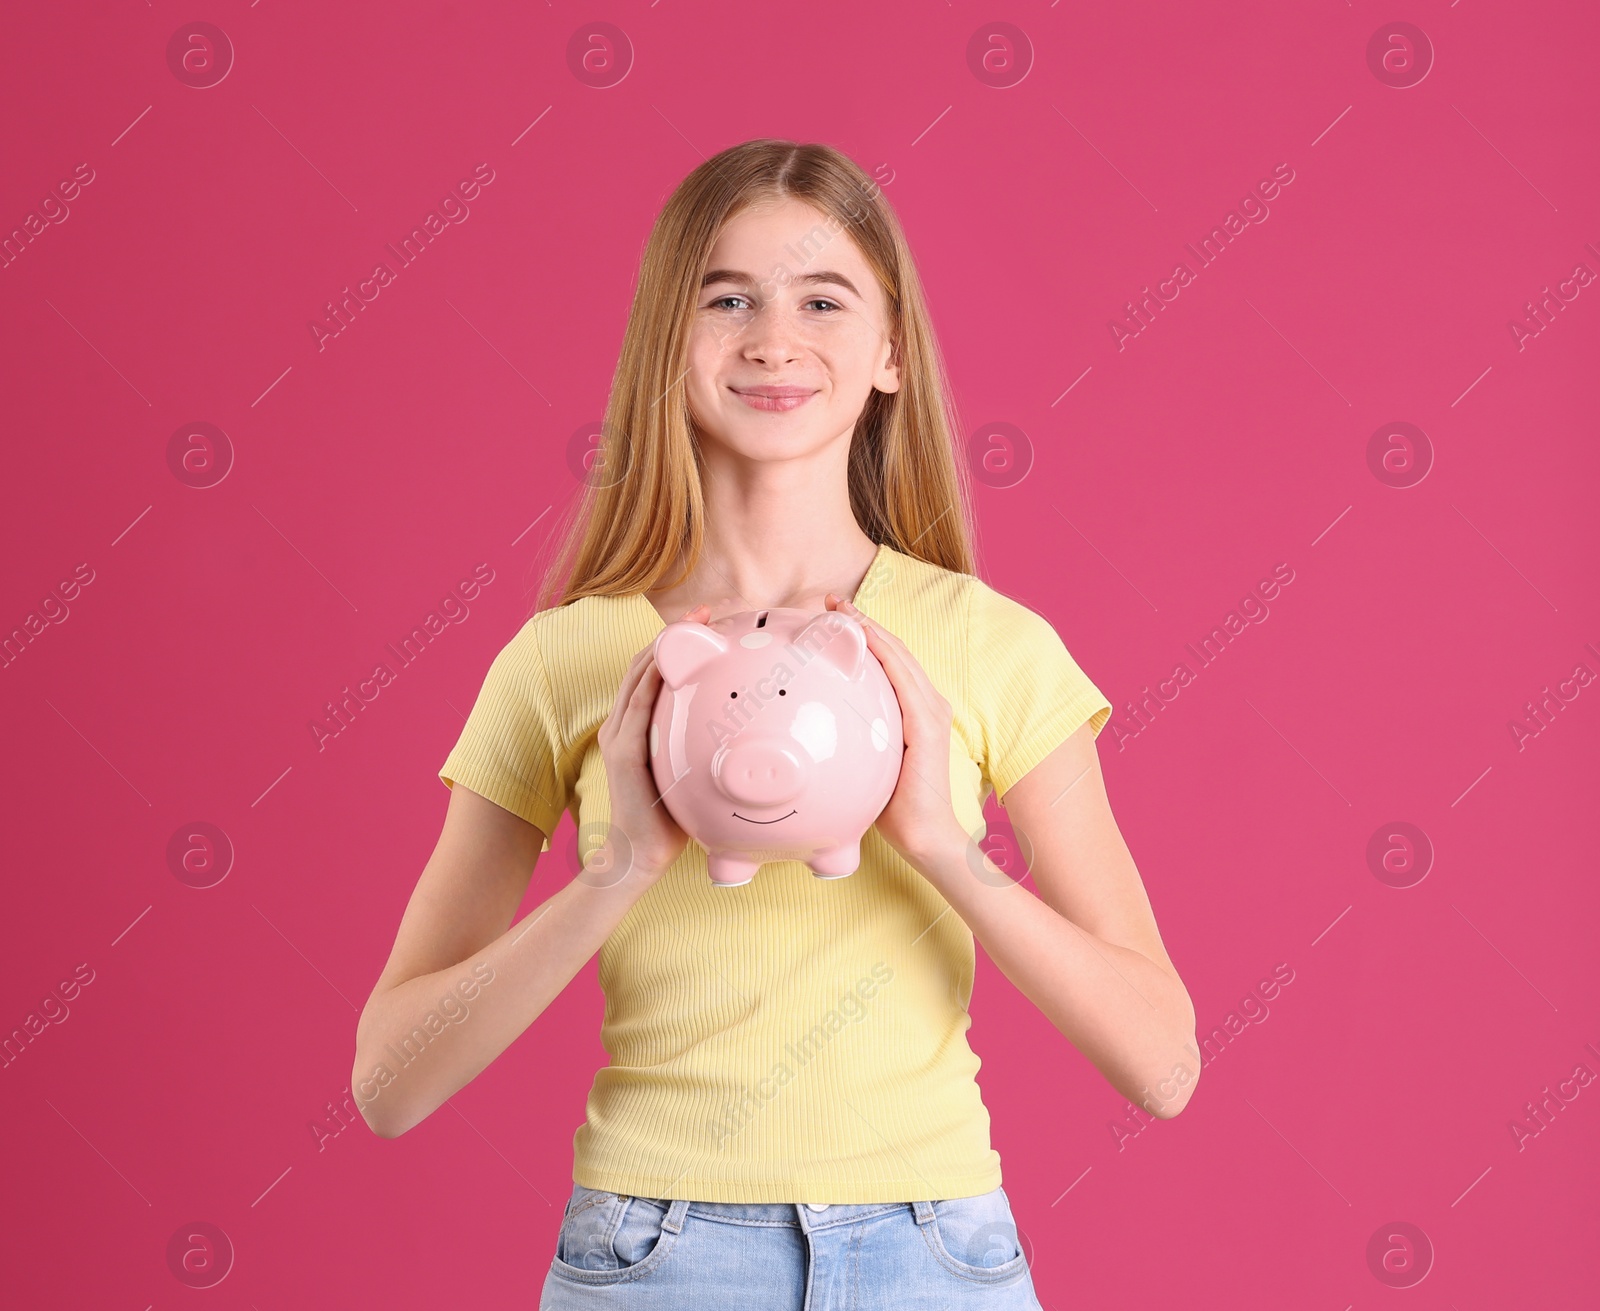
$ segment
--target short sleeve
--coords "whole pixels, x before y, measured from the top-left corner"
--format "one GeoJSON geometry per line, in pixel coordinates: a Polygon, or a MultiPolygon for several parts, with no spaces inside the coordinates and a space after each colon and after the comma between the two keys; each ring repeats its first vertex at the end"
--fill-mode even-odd
{"type": "Polygon", "coordinates": [[[1037,612],[974,579],[968,615],[969,693],[981,735],[983,772],[1002,801],[1013,785],[1087,721],[1096,738],[1112,714],[1109,701],[1073,658],[1050,622],[1037,612]]]}
{"type": "Polygon", "coordinates": [[[546,836],[541,850],[549,851],[549,839],[567,806],[570,792],[559,714],[535,631],[536,618],[530,619],[493,660],[459,738],[438,774],[448,788],[460,783],[536,826],[546,836]]]}

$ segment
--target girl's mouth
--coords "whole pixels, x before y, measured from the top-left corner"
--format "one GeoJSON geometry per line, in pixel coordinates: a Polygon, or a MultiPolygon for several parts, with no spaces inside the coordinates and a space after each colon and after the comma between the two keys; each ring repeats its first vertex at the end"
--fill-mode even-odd
{"type": "Polygon", "coordinates": [[[733,388],[733,392],[746,404],[755,409],[770,412],[779,412],[793,410],[804,404],[815,395],[815,391],[792,388],[756,388],[748,390],[733,388]]]}

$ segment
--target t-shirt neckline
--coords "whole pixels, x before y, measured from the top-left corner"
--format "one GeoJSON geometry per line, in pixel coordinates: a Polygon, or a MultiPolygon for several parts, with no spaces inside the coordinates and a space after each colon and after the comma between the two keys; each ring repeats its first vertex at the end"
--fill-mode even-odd
{"type": "MultiPolygon", "coordinates": [[[[874,556],[857,589],[851,602],[866,614],[868,609],[857,600],[867,593],[869,583],[875,582],[875,576],[886,562],[891,549],[887,543],[879,543],[874,556]]],[[[654,630],[658,632],[664,629],[667,624],[648,597],[645,592],[637,592],[632,595],[654,621],[654,630]]]]}

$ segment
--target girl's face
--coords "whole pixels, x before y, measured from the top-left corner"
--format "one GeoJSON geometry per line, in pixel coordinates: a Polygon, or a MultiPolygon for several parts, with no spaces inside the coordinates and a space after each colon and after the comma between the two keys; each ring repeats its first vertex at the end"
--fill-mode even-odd
{"type": "Polygon", "coordinates": [[[750,459],[791,458],[807,454],[850,434],[873,388],[889,393],[899,389],[898,366],[891,363],[886,296],[855,243],[837,223],[802,201],[789,197],[766,200],[739,213],[726,224],[710,251],[688,345],[687,399],[702,440],[717,442],[750,459]]]}

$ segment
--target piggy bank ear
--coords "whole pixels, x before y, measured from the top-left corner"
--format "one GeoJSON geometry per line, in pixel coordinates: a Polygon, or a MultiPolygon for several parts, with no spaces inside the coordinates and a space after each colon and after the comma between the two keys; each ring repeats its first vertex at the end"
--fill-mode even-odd
{"type": "Polygon", "coordinates": [[[654,658],[667,686],[676,689],[694,681],[697,674],[708,662],[729,650],[727,639],[707,625],[691,621],[679,621],[668,625],[655,639],[654,658]]]}
{"type": "Polygon", "coordinates": [[[808,658],[818,658],[837,667],[849,681],[857,681],[863,676],[868,650],[865,633],[858,621],[838,611],[829,611],[812,620],[791,644],[807,654],[808,658]]]}

